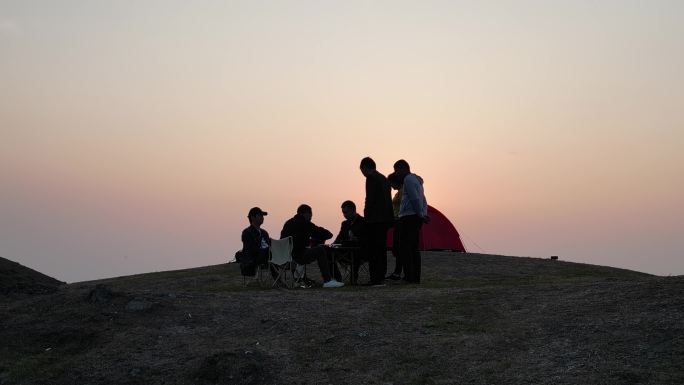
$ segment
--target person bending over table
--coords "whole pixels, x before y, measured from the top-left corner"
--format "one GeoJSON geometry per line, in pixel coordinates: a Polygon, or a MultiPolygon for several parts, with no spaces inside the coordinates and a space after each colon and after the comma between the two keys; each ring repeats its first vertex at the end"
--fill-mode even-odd
{"type": "MultiPolygon", "coordinates": [[[[332,233],[326,229],[318,226],[311,222],[312,216],[312,209],[309,205],[303,204],[298,207],[296,215],[290,219],[286,221],[281,232],[281,239],[292,235],[293,239],[293,248],[292,255],[295,262],[299,264],[304,265],[317,261],[322,276],[324,281],[323,287],[328,288],[337,288],[345,285],[332,278],[330,264],[326,255],[325,247],[320,245],[309,247],[312,239],[321,240],[326,240],[332,238],[332,233]]],[[[303,284],[312,282],[306,277],[299,277],[303,284]]]]}

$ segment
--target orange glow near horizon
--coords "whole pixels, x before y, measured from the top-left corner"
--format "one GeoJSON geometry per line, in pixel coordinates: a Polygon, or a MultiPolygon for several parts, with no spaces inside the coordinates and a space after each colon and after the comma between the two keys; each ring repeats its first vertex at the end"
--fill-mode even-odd
{"type": "Polygon", "coordinates": [[[164,18],[153,3],[72,7],[56,4],[32,5],[12,0],[0,7],[0,194],[0,255],[64,280],[72,281],[225,262],[240,247],[239,236],[249,207],[260,206],[270,213],[263,225],[274,237],[301,202],[313,206],[315,222],[337,233],[341,219],[339,204],[349,198],[363,208],[364,179],[357,167],[362,156],[373,156],[382,174],[390,173],[395,160],[404,157],[424,180],[428,202],[452,220],[470,251],[542,257],[558,255],[563,259],[629,268],[659,274],[684,274],[683,242],[675,232],[684,226],[684,130],[684,75],[682,4],[573,4],[432,2],[392,4],[344,2],[238,2],[191,5],[173,0],[164,3],[164,18]]]}

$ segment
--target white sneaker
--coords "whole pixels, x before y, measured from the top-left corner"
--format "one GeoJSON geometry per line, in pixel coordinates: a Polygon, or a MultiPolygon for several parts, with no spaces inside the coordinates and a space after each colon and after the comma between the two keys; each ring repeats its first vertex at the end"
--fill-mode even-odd
{"type": "Polygon", "coordinates": [[[324,283],[323,286],[325,288],[336,288],[343,287],[344,285],[344,283],[336,281],[335,279],[331,279],[330,281],[324,283]]]}

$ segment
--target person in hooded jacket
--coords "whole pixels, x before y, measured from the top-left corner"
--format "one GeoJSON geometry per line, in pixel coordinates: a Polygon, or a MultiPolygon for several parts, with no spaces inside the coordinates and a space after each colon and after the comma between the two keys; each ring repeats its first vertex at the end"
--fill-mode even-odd
{"type": "Polygon", "coordinates": [[[404,280],[409,283],[420,284],[421,274],[421,255],[419,249],[419,238],[422,225],[430,220],[427,213],[427,203],[424,192],[423,183],[423,179],[410,171],[410,167],[407,161],[402,159],[395,162],[394,167],[395,172],[403,181],[403,191],[401,201],[399,214],[400,226],[400,258],[403,265],[404,275],[404,280]]]}

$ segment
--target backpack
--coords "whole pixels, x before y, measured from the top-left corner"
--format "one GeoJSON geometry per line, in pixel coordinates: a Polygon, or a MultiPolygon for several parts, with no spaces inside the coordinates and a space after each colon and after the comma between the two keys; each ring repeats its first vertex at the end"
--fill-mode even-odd
{"type": "Polygon", "coordinates": [[[241,275],[246,276],[254,276],[256,273],[256,264],[242,250],[238,250],[235,254],[235,262],[239,264],[240,266],[241,275]]]}
{"type": "Polygon", "coordinates": [[[240,265],[241,275],[246,276],[254,276],[256,273],[258,263],[257,262],[255,256],[250,254],[251,253],[246,253],[241,250],[240,252],[240,258],[238,262],[236,255],[236,260],[240,265]]]}

